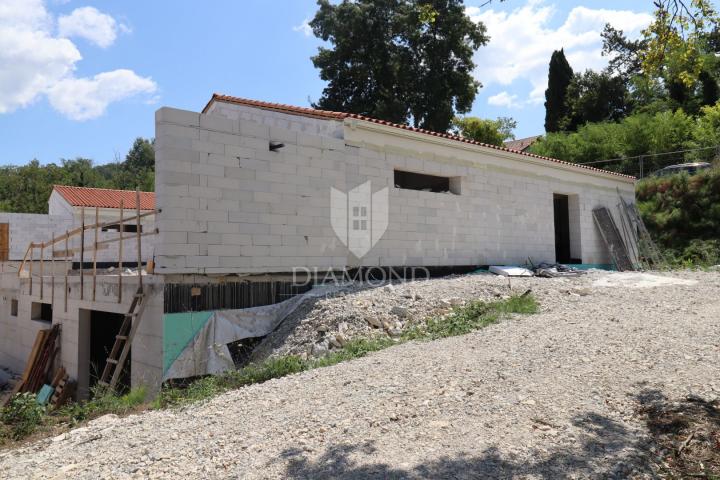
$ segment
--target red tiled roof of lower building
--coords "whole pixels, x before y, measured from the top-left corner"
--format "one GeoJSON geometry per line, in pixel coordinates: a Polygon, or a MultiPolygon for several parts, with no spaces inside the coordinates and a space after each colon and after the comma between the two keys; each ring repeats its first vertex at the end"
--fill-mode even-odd
{"type": "Polygon", "coordinates": [[[539,135],[535,136],[524,138],[506,141],[504,142],[504,146],[509,149],[513,150],[524,151],[542,137],[539,135]]]}
{"type": "MultiPolygon", "coordinates": [[[[130,209],[136,209],[136,192],[129,190],[120,190],[96,188],[55,185],[54,188],[71,206],[109,208],[115,208],[119,209],[122,201],[123,208],[130,209]]],[[[140,192],[140,210],[155,210],[155,192],[140,192]]]]}
{"type": "Polygon", "coordinates": [[[253,100],[214,93],[202,112],[206,113],[214,102],[224,102],[295,115],[333,120],[342,120],[346,118],[352,118],[383,125],[433,136],[475,145],[495,150],[503,151],[574,167],[580,169],[598,172],[634,180],[633,176],[601,169],[585,165],[559,160],[505,147],[487,144],[452,134],[436,132],[410,126],[372,118],[357,114],[329,111],[297,106],[253,100]]]}

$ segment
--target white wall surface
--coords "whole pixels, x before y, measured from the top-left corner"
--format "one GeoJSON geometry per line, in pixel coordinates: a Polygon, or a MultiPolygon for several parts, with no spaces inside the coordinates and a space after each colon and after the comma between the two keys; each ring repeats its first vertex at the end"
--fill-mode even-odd
{"type": "MultiPolygon", "coordinates": [[[[31,242],[43,242],[50,239],[54,232],[57,236],[62,233],[67,229],[71,229],[73,224],[72,218],[67,216],[57,215],[10,213],[0,213],[0,223],[8,223],[9,227],[10,237],[9,241],[10,245],[9,260],[22,260],[27,250],[28,246],[31,242]]],[[[36,258],[39,258],[39,253],[36,253],[36,258]]]]}
{"type": "Polygon", "coordinates": [[[573,208],[579,215],[579,224],[571,227],[573,251],[580,247],[583,263],[609,263],[605,248],[593,222],[591,209],[604,205],[616,211],[617,187],[631,200],[635,188],[630,180],[542,160],[355,120],[345,120],[342,139],[290,130],[285,123],[276,127],[277,114],[256,108],[251,120],[162,108],[156,113],[156,183],[159,237],[156,247],[158,273],[223,273],[288,272],[294,267],[340,268],[357,265],[472,265],[524,263],[529,256],[535,261],[554,261],[553,193],[578,196],[573,208]],[[373,192],[389,188],[389,219],[387,231],[368,254],[358,260],[338,239],[330,223],[331,187],[345,192],[371,180],[373,192]],[[400,189],[394,187],[394,169],[460,178],[461,195],[400,189]],[[283,142],[286,146],[276,153],[268,150],[269,141],[283,142]]]}
{"type": "MultiPolygon", "coordinates": [[[[46,278],[41,298],[38,278],[33,283],[33,295],[29,295],[29,279],[19,279],[13,274],[0,275],[0,365],[21,374],[24,369],[38,330],[48,328],[54,324],[62,325],[60,346],[60,361],[72,379],[79,380],[79,390],[82,396],[87,393],[89,350],[89,336],[88,325],[83,325],[83,311],[93,310],[117,313],[127,313],[137,286],[137,277],[123,277],[123,299],[119,304],[117,295],[119,288],[117,277],[99,277],[96,290],[96,301],[92,302],[92,282],[89,276],[85,278],[83,300],[80,294],[80,281],[77,275],[69,278],[69,294],[66,308],[63,276],[56,277],[54,300],[50,279],[46,278]],[[32,302],[53,303],[53,319],[51,323],[31,319],[32,302]],[[18,299],[18,316],[10,316],[11,299],[18,299]]],[[[154,276],[144,276],[148,301],[132,347],[131,382],[133,386],[146,385],[152,395],[159,390],[162,375],[163,293],[162,277],[154,276]]]]}

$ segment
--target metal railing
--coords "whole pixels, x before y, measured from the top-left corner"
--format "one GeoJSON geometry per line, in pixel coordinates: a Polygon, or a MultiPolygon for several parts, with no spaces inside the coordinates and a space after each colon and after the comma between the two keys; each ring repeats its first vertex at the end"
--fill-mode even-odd
{"type": "Polygon", "coordinates": [[[652,154],[647,154],[586,162],[580,164],[591,166],[602,169],[634,176],[640,179],[650,176],[665,167],[672,165],[688,163],[705,162],[720,165],[720,146],[707,147],[681,150],[652,154]]]}

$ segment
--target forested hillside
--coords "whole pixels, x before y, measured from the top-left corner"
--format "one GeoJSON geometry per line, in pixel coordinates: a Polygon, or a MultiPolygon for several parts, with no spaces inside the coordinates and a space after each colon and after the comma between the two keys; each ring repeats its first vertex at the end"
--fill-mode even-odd
{"type": "Polygon", "coordinates": [[[47,213],[47,202],[53,186],[57,184],[100,188],[131,189],[139,188],[144,191],[154,191],[154,174],[155,154],[152,140],[137,138],[123,161],[99,165],[94,165],[92,160],[81,158],[70,160],[61,160],[60,164],[50,163],[42,166],[38,160],[33,160],[26,165],[20,166],[10,165],[0,167],[0,211],[30,213],[47,213]]]}

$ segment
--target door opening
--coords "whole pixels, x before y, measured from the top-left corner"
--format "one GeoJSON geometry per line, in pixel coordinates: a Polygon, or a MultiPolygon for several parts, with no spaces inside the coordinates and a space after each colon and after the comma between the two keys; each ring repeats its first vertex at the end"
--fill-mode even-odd
{"type": "Polygon", "coordinates": [[[555,251],[556,263],[572,263],[571,254],[570,229],[569,210],[569,198],[567,195],[553,194],[554,210],[555,251]]]}
{"type": "MultiPolygon", "coordinates": [[[[124,318],[124,314],[99,311],[92,310],[90,316],[90,346],[89,387],[92,388],[98,381],[102,373],[115,341],[116,337],[120,331],[120,327],[124,318]]],[[[130,352],[121,373],[117,388],[118,393],[126,393],[130,388],[130,382],[131,378],[130,374],[131,356],[130,352]]]]}

